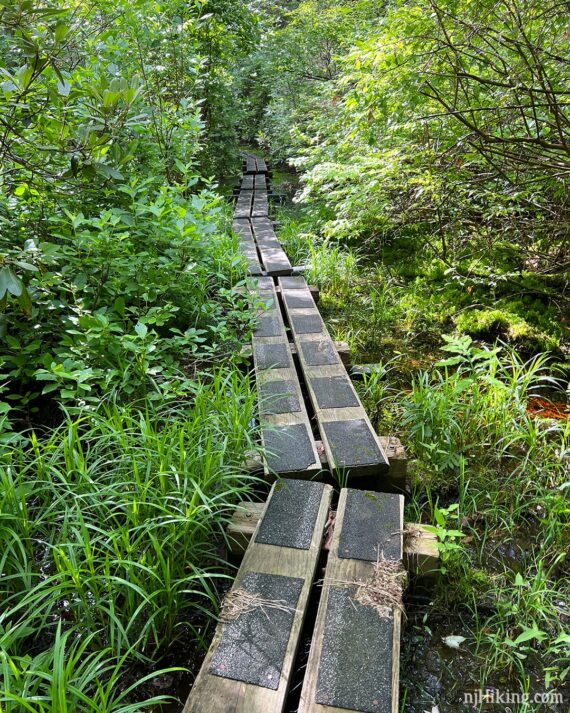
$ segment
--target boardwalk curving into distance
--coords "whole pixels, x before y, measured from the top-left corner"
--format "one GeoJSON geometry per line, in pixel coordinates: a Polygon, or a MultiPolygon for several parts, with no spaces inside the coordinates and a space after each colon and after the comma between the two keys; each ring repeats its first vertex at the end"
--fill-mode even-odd
{"type": "Polygon", "coordinates": [[[376,434],[316,305],[314,292],[302,276],[296,275],[275,233],[270,214],[270,173],[263,159],[248,153],[244,161],[244,174],[236,200],[233,226],[250,276],[249,289],[253,303],[262,305],[252,341],[254,375],[257,385],[265,477],[274,483],[267,502],[251,508],[253,526],[244,528],[238,550],[245,553],[230,594],[226,598],[214,638],[186,704],[183,713],[283,713],[298,646],[325,536],[335,524],[323,583],[316,588],[320,596],[315,622],[309,622],[313,636],[298,710],[307,713],[358,711],[365,713],[395,713],[398,709],[399,649],[401,602],[378,587],[378,572],[399,572],[404,555],[403,496],[393,490],[402,492],[404,468],[391,468],[382,440],[376,434]],[[334,489],[322,481],[328,478],[351,486],[341,489],[336,520],[330,508],[334,489]],[[374,481],[374,492],[356,489],[363,478],[374,481]],[[361,594],[373,590],[372,603],[361,594]]]}

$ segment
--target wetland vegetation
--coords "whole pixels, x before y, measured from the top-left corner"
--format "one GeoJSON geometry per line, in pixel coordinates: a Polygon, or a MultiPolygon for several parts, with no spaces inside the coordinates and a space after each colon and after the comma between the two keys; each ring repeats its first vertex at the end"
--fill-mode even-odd
{"type": "Polygon", "coordinates": [[[567,711],[570,667],[569,378],[568,314],[570,132],[568,6],[528,0],[450,0],[238,2],[234,0],[79,2],[0,1],[0,418],[0,713],[121,713],[181,709],[172,699],[187,694],[187,669],[195,670],[224,587],[231,576],[224,547],[224,525],[236,502],[262,488],[245,465],[257,447],[254,394],[241,351],[250,339],[254,315],[242,292],[247,270],[231,228],[230,183],[239,174],[241,147],[264,154],[272,166],[278,233],[294,265],[307,265],[307,281],[320,286],[322,313],[334,338],[349,342],[353,362],[376,365],[358,389],[379,434],[399,436],[408,451],[411,483],[405,518],[433,526],[440,540],[441,568],[428,599],[411,595],[403,641],[401,710],[472,711],[462,695],[475,689],[561,694],[563,702],[519,704],[516,711],[567,711]]]}

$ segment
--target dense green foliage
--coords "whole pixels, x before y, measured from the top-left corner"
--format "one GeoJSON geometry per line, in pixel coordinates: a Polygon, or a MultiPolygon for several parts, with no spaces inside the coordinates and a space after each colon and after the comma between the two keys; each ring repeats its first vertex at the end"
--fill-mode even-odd
{"type": "Polygon", "coordinates": [[[563,691],[569,675],[568,506],[569,421],[564,410],[568,372],[568,214],[570,66],[567,7],[537,1],[399,0],[383,4],[368,1],[303,0],[267,18],[262,44],[248,62],[258,81],[248,96],[261,127],[255,139],[278,160],[296,166],[301,181],[291,191],[300,208],[282,210],[280,233],[294,264],[308,264],[307,279],[321,286],[321,302],[332,336],[348,342],[356,362],[381,362],[362,388],[363,399],[380,432],[398,435],[412,455],[413,496],[408,507],[408,520],[432,524],[440,539],[442,570],[433,604],[412,615],[404,642],[403,690],[404,710],[462,710],[461,692],[482,686],[520,692],[563,691]],[[557,400],[560,419],[535,417],[536,398],[557,400]],[[441,638],[452,632],[466,639],[460,654],[440,654],[441,638]]]}
{"type": "Polygon", "coordinates": [[[281,234],[293,253],[310,258],[310,280],[320,283],[322,309],[331,332],[337,339],[348,340],[355,363],[374,359],[380,362],[360,387],[361,398],[379,432],[397,435],[407,447],[413,492],[406,511],[406,522],[425,522],[438,535],[442,563],[432,603],[408,613],[408,627],[403,641],[402,694],[413,712],[437,704],[448,710],[463,710],[459,701],[463,691],[488,686],[519,692],[564,692],[569,673],[570,635],[567,616],[570,599],[567,554],[570,545],[568,519],[568,460],[570,452],[570,422],[560,403],[560,419],[537,418],[531,405],[546,394],[561,402],[566,384],[546,354],[523,359],[512,347],[475,342],[468,336],[447,336],[429,316],[442,306],[429,300],[425,287],[402,285],[385,266],[366,267],[353,249],[312,243],[306,233],[300,237],[296,220],[284,221],[281,234]],[[463,636],[466,643],[456,655],[440,654],[441,638],[451,633],[463,636]],[[434,669],[440,674],[434,683],[434,669]]]}
{"type": "Polygon", "coordinates": [[[260,138],[278,158],[290,160],[303,170],[299,199],[312,207],[311,230],[332,239],[350,241],[374,261],[382,260],[406,278],[418,278],[418,287],[428,293],[437,291],[447,316],[458,318],[465,310],[478,309],[478,317],[465,315],[458,327],[474,335],[526,336],[532,334],[535,346],[565,348],[560,318],[568,307],[564,295],[568,265],[568,192],[570,114],[566,100],[570,84],[566,8],[559,4],[546,8],[537,0],[491,3],[420,1],[343,3],[330,0],[303,1],[272,28],[256,57],[256,69],[269,97],[260,138]],[[504,315],[501,321],[486,313],[498,308],[504,315]],[[510,321],[520,326],[510,331],[510,321]]]}
{"type": "Polygon", "coordinates": [[[251,481],[242,467],[253,444],[253,391],[238,370],[239,351],[251,328],[251,312],[240,293],[246,268],[229,227],[229,207],[217,191],[215,177],[240,169],[236,127],[241,115],[231,63],[252,44],[257,21],[244,5],[236,1],[73,3],[9,1],[0,3],[0,367],[2,371],[0,460],[0,712],[142,711],[175,694],[175,677],[165,689],[158,672],[172,664],[184,667],[204,636],[205,622],[218,605],[217,578],[229,576],[218,547],[229,508],[251,491],[251,481]],[[183,640],[189,652],[176,655],[183,640]]]}
{"type": "Polygon", "coordinates": [[[240,321],[233,285],[244,275],[234,240],[225,231],[225,209],[204,176],[236,166],[237,154],[232,78],[228,70],[229,56],[246,49],[254,30],[254,20],[238,2],[104,4],[63,9],[57,3],[40,5],[4,2],[0,13],[3,135],[0,153],[2,196],[0,204],[2,263],[0,270],[0,296],[3,308],[2,329],[8,347],[1,354],[6,377],[12,381],[9,398],[26,407],[42,391],[73,401],[119,390],[129,396],[148,390],[150,380],[160,381],[197,355],[206,358],[229,350],[240,321]]]}
{"type": "Polygon", "coordinates": [[[334,338],[347,340],[358,361],[381,362],[361,386],[361,396],[380,434],[398,434],[411,454],[412,492],[406,518],[434,526],[443,559],[432,604],[411,615],[403,644],[403,707],[416,712],[437,703],[452,711],[454,691],[489,685],[520,691],[562,690],[569,675],[568,504],[569,422],[562,403],[568,370],[567,307],[570,145],[568,7],[534,0],[250,1],[227,0],[80,2],[0,0],[0,690],[0,713],[123,713],[162,708],[169,694],[185,693],[177,676],[207,642],[207,627],[229,569],[223,558],[223,526],[237,499],[250,497],[255,486],[245,463],[256,447],[254,394],[242,367],[241,347],[249,340],[255,310],[244,296],[245,269],[219,182],[239,172],[240,142],[257,145],[290,174],[274,175],[274,187],[296,199],[279,214],[280,236],[294,264],[308,264],[307,278],[321,287],[322,309],[334,338]],[[560,418],[535,418],[535,396],[557,399],[560,418]],[[426,652],[448,686],[423,690],[426,652]],[[452,632],[465,638],[461,655],[439,653],[442,637],[452,632]]]}
{"type": "MultiPolygon", "coordinates": [[[[203,624],[199,616],[217,606],[216,577],[228,576],[212,542],[219,538],[239,496],[247,495],[252,482],[243,474],[244,454],[253,447],[249,433],[254,400],[246,378],[218,373],[206,384],[196,384],[193,406],[162,403],[159,411],[141,412],[128,407],[111,406],[66,423],[45,439],[31,438],[30,448],[13,448],[4,458],[0,483],[2,600],[0,616],[0,668],[3,678],[0,695],[0,710],[10,713],[26,710],[59,713],[63,711],[123,712],[141,710],[175,693],[161,690],[158,674],[164,656],[192,640],[201,641],[203,624]],[[135,705],[134,695],[147,703],[135,705]]],[[[179,666],[186,658],[179,654],[179,666]]]]}

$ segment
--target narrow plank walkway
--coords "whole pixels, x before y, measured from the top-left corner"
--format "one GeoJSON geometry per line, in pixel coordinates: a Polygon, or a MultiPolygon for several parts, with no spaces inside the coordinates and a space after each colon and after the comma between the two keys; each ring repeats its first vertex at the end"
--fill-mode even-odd
{"type": "MultiPolygon", "coordinates": [[[[403,555],[404,567],[410,576],[422,580],[424,585],[429,583],[429,579],[435,575],[439,567],[440,556],[437,536],[430,527],[419,523],[406,523],[404,529],[404,546],[403,555]]],[[[246,550],[265,508],[265,503],[242,501],[236,507],[226,527],[227,543],[232,556],[241,557],[246,550]]]]}
{"type": "Polygon", "coordinates": [[[314,476],[321,470],[321,466],[299,380],[294,364],[273,280],[263,276],[255,281],[255,289],[258,297],[270,308],[261,311],[259,325],[253,336],[253,350],[256,380],[258,390],[260,418],[263,445],[266,452],[266,474],[295,475],[302,477],[314,476]]]}
{"type": "Polygon", "coordinates": [[[335,345],[326,328],[304,277],[288,277],[279,280],[284,306],[309,394],[320,430],[329,465],[333,474],[337,479],[341,476],[353,477],[386,473],[389,465],[386,455],[355,390],[351,380],[336,350],[335,345]]]}
{"type": "Polygon", "coordinates": [[[333,538],[324,580],[301,697],[299,713],[340,713],[344,711],[360,711],[364,713],[398,713],[399,658],[401,617],[401,601],[392,602],[392,574],[399,568],[403,554],[403,496],[344,489],[340,495],[333,538]]]}
{"type": "Polygon", "coordinates": [[[265,351],[280,352],[280,373],[267,377],[266,370],[260,368],[259,359],[254,360],[260,397],[264,447],[269,451],[268,462],[277,474],[310,474],[319,468],[319,459],[310,460],[315,451],[308,414],[313,412],[318,430],[317,439],[322,441],[330,471],[335,478],[344,482],[362,476],[382,476],[388,473],[389,461],[321,317],[308,285],[303,277],[293,276],[290,262],[274,231],[269,215],[268,198],[268,173],[253,172],[262,160],[248,153],[241,189],[236,202],[234,228],[240,237],[242,251],[246,258],[250,274],[267,276],[268,280],[260,281],[251,289],[259,290],[272,300],[272,309],[260,317],[260,325],[254,336],[254,354],[265,342],[265,351]],[[288,325],[310,401],[305,404],[295,366],[283,344],[288,344],[284,319],[288,325]],[[270,417],[264,404],[271,395],[281,411],[270,417]],[[276,394],[276,389],[288,387],[291,392],[289,396],[276,394]],[[276,286],[281,297],[280,303],[275,293],[276,286]]]}
{"type": "Polygon", "coordinates": [[[321,483],[283,480],[273,485],[266,508],[249,545],[227,601],[233,608],[227,607],[217,628],[213,640],[184,709],[184,713],[278,713],[283,709],[320,552],[332,495],[332,488],[321,483]]]}
{"type": "Polygon", "coordinates": [[[219,625],[185,707],[183,713],[282,713],[327,527],[334,527],[330,548],[315,621],[310,623],[312,642],[301,694],[300,713],[332,713],[351,710],[366,713],[397,713],[401,603],[378,588],[378,572],[395,571],[399,574],[403,557],[403,495],[342,488],[335,518],[331,510],[332,487],[319,481],[331,479],[353,485],[366,475],[378,491],[401,490],[402,477],[394,485],[389,478],[389,461],[318,310],[312,290],[303,277],[297,276],[274,230],[270,212],[271,174],[263,158],[245,155],[244,174],[236,201],[233,226],[250,275],[247,289],[254,304],[261,306],[252,340],[254,374],[257,386],[265,478],[274,483],[267,503],[251,509],[253,521],[240,532],[239,551],[245,553],[230,594],[226,597],[219,625]],[[372,590],[374,597],[369,602],[364,595],[372,590]]]}
{"type": "Polygon", "coordinates": [[[238,235],[242,243],[241,249],[247,261],[248,272],[253,275],[261,275],[280,276],[291,275],[293,271],[290,261],[277,238],[269,214],[269,197],[268,172],[265,160],[247,155],[245,171],[236,201],[234,213],[234,230],[238,235]]]}
{"type": "Polygon", "coordinates": [[[252,217],[251,223],[253,235],[255,239],[257,246],[266,274],[273,276],[284,276],[291,275],[292,271],[292,266],[281,244],[278,240],[274,231],[272,222],[266,217],[252,217]]]}
{"type": "Polygon", "coordinates": [[[249,275],[259,275],[263,274],[263,268],[259,256],[256,244],[254,240],[251,225],[248,219],[240,219],[236,217],[233,223],[233,229],[237,236],[240,242],[240,251],[246,260],[249,275]]]}

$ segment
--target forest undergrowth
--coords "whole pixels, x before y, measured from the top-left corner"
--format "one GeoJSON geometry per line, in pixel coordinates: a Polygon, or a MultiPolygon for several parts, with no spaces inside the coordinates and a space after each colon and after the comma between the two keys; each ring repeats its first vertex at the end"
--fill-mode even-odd
{"type": "Polygon", "coordinates": [[[438,535],[442,566],[427,600],[411,592],[403,641],[401,710],[471,711],[462,695],[477,688],[562,696],[563,702],[523,702],[516,711],[567,711],[570,648],[568,342],[570,79],[567,7],[530,0],[448,0],[240,2],[233,0],[73,2],[2,0],[0,12],[0,713],[117,713],[177,709],[207,645],[219,599],[231,578],[223,540],[225,523],[237,500],[252,497],[259,484],[248,474],[246,461],[257,448],[254,392],[244,369],[242,348],[250,339],[256,308],[243,298],[247,270],[231,228],[230,184],[240,171],[240,146],[263,152],[272,166],[278,232],[294,264],[306,264],[308,280],[321,288],[321,308],[333,337],[348,341],[354,362],[376,364],[359,389],[379,434],[399,436],[408,450],[411,487],[406,518],[432,526],[438,535]]]}

